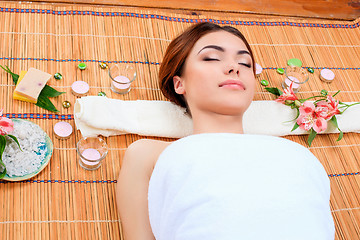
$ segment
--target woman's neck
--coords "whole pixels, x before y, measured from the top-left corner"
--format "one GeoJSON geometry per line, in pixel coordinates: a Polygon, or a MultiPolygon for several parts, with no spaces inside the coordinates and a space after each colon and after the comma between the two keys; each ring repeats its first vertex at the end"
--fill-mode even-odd
{"type": "Polygon", "coordinates": [[[224,115],[213,113],[203,113],[198,114],[194,112],[192,116],[193,118],[193,134],[208,133],[236,133],[243,134],[243,129],[242,121],[243,115],[236,116],[228,115],[224,115]]]}

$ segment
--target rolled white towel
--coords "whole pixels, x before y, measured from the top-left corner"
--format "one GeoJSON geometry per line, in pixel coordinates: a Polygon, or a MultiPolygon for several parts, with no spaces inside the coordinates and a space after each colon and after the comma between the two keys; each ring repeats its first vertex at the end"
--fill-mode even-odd
{"type": "Polygon", "coordinates": [[[176,138],[186,136],[192,133],[192,119],[186,115],[184,109],[166,101],[148,101],[144,100],[130,101],[124,101],[98,96],[88,96],[77,99],[74,109],[74,116],[76,125],[84,137],[101,135],[105,136],[118,135],[132,133],[147,136],[158,136],[176,138]]]}
{"type": "MultiPolygon", "coordinates": [[[[74,116],[76,125],[84,137],[101,135],[106,136],[126,134],[131,133],[146,136],[153,136],[179,138],[187,136],[192,133],[192,119],[185,113],[185,109],[166,101],[150,101],[144,100],[130,101],[126,101],[97,96],[88,96],[77,99],[74,110],[74,116]]],[[[248,134],[261,134],[277,136],[294,135],[308,133],[299,128],[292,132],[291,131],[294,124],[293,120],[296,116],[296,110],[275,101],[253,101],[244,115],[243,123],[244,127],[244,132],[248,134]]],[[[360,132],[360,105],[355,105],[347,110],[343,115],[337,116],[338,123],[342,131],[347,132],[360,132]]],[[[335,133],[339,131],[333,127],[329,127],[325,133],[335,133]]]]}

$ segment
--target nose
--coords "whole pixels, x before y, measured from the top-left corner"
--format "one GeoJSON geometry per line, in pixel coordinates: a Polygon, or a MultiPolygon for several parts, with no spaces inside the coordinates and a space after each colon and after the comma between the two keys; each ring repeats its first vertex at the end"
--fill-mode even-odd
{"type": "Polygon", "coordinates": [[[240,68],[239,64],[234,62],[230,62],[230,64],[229,62],[225,68],[225,74],[229,75],[234,74],[239,75],[240,71],[239,66],[240,68]]]}
{"type": "Polygon", "coordinates": [[[228,73],[231,74],[233,72],[237,74],[235,75],[239,75],[239,70],[237,69],[230,69],[228,73]]]}

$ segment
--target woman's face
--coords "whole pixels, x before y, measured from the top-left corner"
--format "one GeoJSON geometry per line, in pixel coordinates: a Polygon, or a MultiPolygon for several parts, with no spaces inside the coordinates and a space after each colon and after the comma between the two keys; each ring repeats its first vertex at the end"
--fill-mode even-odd
{"type": "Polygon", "coordinates": [[[239,115],[243,114],[250,104],[253,98],[255,85],[255,79],[252,67],[252,59],[246,46],[240,38],[232,34],[225,31],[217,31],[205,35],[196,42],[185,63],[182,76],[175,76],[174,81],[175,91],[179,94],[183,94],[193,115],[193,117],[196,110],[213,112],[218,114],[227,115],[239,115]]]}

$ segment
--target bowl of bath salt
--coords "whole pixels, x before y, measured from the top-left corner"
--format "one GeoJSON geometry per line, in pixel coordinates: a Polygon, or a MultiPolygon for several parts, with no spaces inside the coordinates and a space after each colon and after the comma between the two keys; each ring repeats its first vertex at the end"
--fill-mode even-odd
{"type": "Polygon", "coordinates": [[[51,140],[41,127],[31,121],[20,119],[11,119],[14,123],[14,131],[10,133],[17,138],[20,144],[21,151],[15,141],[8,140],[3,155],[3,162],[6,166],[7,172],[3,180],[12,181],[20,181],[29,179],[35,176],[43,170],[48,164],[52,155],[53,149],[53,144],[51,140]]]}

